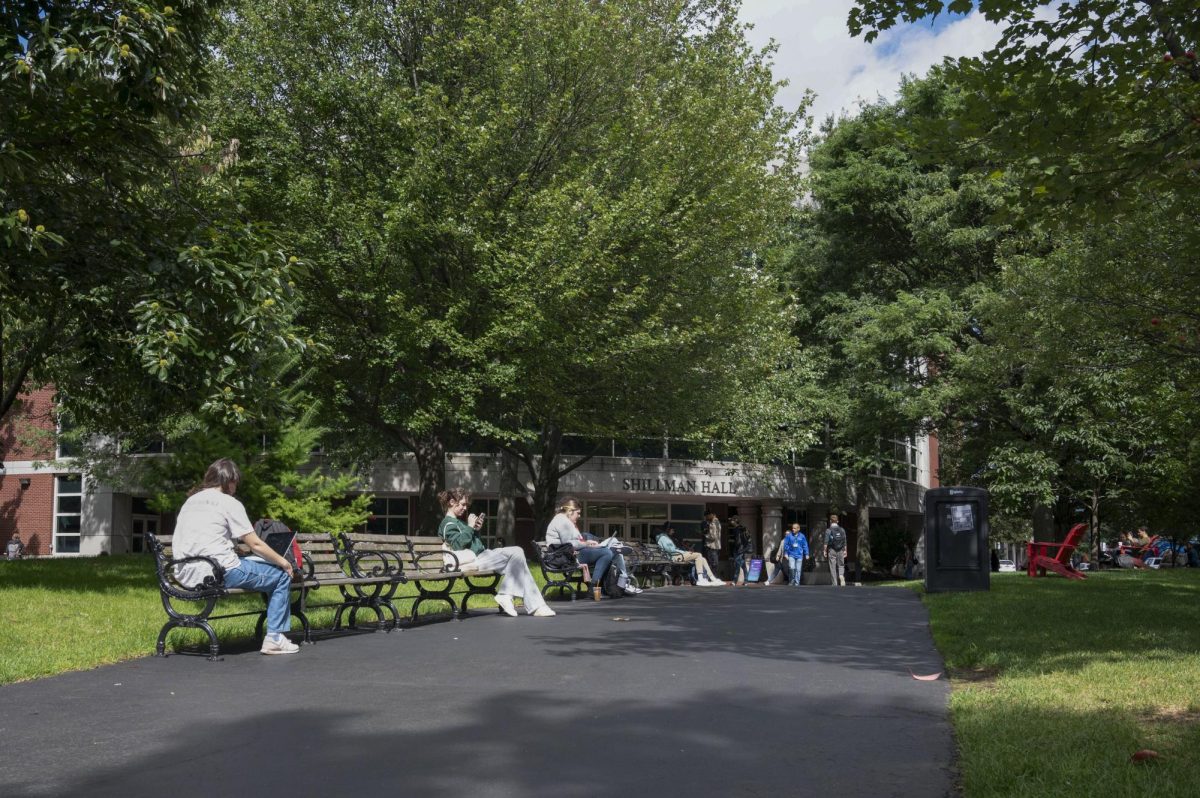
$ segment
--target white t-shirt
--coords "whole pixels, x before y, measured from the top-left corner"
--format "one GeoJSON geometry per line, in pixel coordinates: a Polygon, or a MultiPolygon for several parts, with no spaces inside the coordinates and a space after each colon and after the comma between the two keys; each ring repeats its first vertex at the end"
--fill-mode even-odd
{"type": "MultiPolygon", "coordinates": [[[[177,517],[173,541],[173,558],[178,559],[191,556],[210,556],[227,570],[239,567],[240,561],[234,547],[234,541],[253,531],[253,527],[241,502],[217,488],[209,488],[198,492],[186,500],[177,517]]],[[[201,561],[176,566],[176,578],[185,586],[196,586],[212,573],[212,567],[201,561]]]]}

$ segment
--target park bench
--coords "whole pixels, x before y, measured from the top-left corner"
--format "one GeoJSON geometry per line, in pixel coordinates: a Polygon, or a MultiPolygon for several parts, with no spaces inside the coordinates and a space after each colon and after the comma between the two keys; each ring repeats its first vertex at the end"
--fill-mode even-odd
{"type": "MultiPolygon", "coordinates": [[[[443,601],[449,605],[453,616],[461,620],[470,614],[469,605],[472,596],[494,595],[501,573],[459,567],[457,555],[443,549],[443,542],[438,536],[372,535],[361,533],[341,534],[341,549],[354,554],[373,552],[386,558],[396,570],[395,578],[399,584],[412,584],[418,592],[410,611],[409,623],[415,623],[420,605],[428,601],[443,601]],[[452,592],[459,581],[467,588],[460,599],[456,600],[452,592]]],[[[366,560],[352,558],[346,562],[355,574],[367,575],[366,560]]],[[[387,595],[386,605],[398,624],[399,614],[393,605],[393,591],[387,595]]]]}
{"type": "Polygon", "coordinates": [[[645,542],[633,542],[628,544],[633,550],[633,554],[626,556],[627,563],[645,584],[641,586],[653,587],[653,580],[660,580],[664,586],[686,577],[692,568],[691,564],[677,561],[657,543],[645,542]]]}
{"type": "Polygon", "coordinates": [[[564,591],[569,591],[571,600],[576,600],[579,595],[586,595],[588,591],[587,585],[591,580],[589,567],[572,557],[572,564],[558,566],[546,564],[546,555],[550,545],[544,541],[535,541],[535,551],[546,582],[541,591],[544,598],[552,590],[557,590],[560,597],[564,591]]]}
{"type": "MultiPolygon", "coordinates": [[[[257,592],[224,586],[225,570],[210,557],[199,556],[176,559],[173,554],[173,536],[146,532],[147,545],[155,560],[161,600],[168,619],[160,631],[156,645],[156,656],[166,656],[165,644],[171,630],[177,628],[197,628],[205,631],[209,639],[209,660],[220,660],[219,641],[210,621],[257,615],[255,635],[261,641],[266,617],[266,594],[260,593],[263,598],[263,608],[214,615],[218,602],[227,597],[257,592]],[[207,561],[214,572],[199,585],[185,586],[175,577],[174,566],[181,563],[207,561]],[[178,606],[184,602],[203,603],[199,609],[178,606]]],[[[377,611],[378,629],[383,629],[383,617],[379,607],[379,597],[395,578],[394,574],[354,575],[343,568],[343,558],[329,535],[297,534],[303,557],[301,573],[293,580],[291,612],[302,624],[304,643],[313,643],[308,611],[317,607],[336,607],[334,627],[339,628],[343,611],[368,607],[377,611]],[[309,604],[310,593],[324,587],[338,587],[339,598],[324,604],[309,604]]],[[[250,553],[243,547],[239,547],[239,555],[250,553]]]]}

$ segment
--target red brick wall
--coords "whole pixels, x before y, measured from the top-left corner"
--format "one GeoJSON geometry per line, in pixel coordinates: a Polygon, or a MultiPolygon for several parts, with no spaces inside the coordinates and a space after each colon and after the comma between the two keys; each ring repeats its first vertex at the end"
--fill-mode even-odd
{"type": "Polygon", "coordinates": [[[53,410],[54,388],[42,388],[22,395],[0,424],[0,461],[43,460],[53,459],[55,454],[54,433],[56,428],[53,410]]]}
{"type": "Polygon", "coordinates": [[[28,555],[50,555],[52,551],[54,476],[49,474],[14,475],[6,474],[0,477],[0,552],[4,552],[4,547],[15,532],[19,532],[28,555]],[[29,479],[29,487],[23,489],[20,485],[20,479],[29,479]]]}
{"type": "Polygon", "coordinates": [[[939,443],[936,432],[931,432],[928,439],[929,455],[929,488],[935,488],[940,487],[940,462],[939,443]]]}

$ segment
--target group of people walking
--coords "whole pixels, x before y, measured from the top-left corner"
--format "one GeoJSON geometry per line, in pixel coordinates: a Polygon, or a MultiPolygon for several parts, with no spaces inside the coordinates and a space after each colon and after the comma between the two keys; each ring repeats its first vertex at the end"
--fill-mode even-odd
{"type": "MultiPolygon", "coordinates": [[[[267,593],[266,632],[260,653],[271,655],[296,653],[300,649],[283,635],[290,629],[290,590],[295,567],[258,537],[242,503],[235,496],[242,475],[235,463],[223,458],[212,463],[177,515],[173,554],[177,558],[176,577],[183,585],[196,585],[214,576],[209,561],[216,561],[224,571],[224,586],[267,593]],[[240,542],[252,551],[251,557],[239,557],[235,546],[240,542]]],[[[485,519],[469,512],[471,495],[461,487],[439,492],[439,500],[445,514],[437,530],[450,564],[461,570],[483,570],[501,573],[494,600],[501,611],[512,617],[518,614],[514,600],[521,598],[526,613],[534,617],[554,616],[530,570],[523,550],[518,545],[489,549],[479,535],[485,519]]],[[[548,544],[570,544],[579,562],[589,567],[596,597],[610,569],[617,569],[624,591],[631,595],[641,593],[619,548],[580,530],[578,523],[583,511],[578,499],[565,498],[548,526],[545,539],[548,544]]],[[[722,523],[713,513],[706,514],[702,552],[680,548],[671,523],[664,523],[655,540],[673,559],[694,565],[697,586],[724,586],[715,571],[722,542],[722,523]]],[[[798,524],[793,524],[780,546],[780,559],[786,561],[791,585],[799,585],[804,562],[811,557],[809,542],[798,524]]],[[[730,519],[731,544],[736,584],[746,584],[754,541],[736,516],[730,519]]],[[[822,545],[835,585],[844,585],[846,535],[834,515],[822,545]]]]}

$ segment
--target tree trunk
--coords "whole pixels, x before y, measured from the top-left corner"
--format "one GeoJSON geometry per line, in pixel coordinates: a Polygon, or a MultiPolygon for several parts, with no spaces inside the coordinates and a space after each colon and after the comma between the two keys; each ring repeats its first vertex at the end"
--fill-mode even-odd
{"type": "Polygon", "coordinates": [[[446,455],[445,442],[440,432],[435,431],[417,440],[414,449],[420,476],[420,490],[418,500],[417,516],[414,526],[418,534],[427,535],[435,534],[437,527],[444,512],[438,499],[438,493],[445,489],[445,469],[446,455]]]}
{"type": "Polygon", "coordinates": [[[1090,528],[1095,550],[1095,569],[1099,570],[1100,564],[1100,556],[1101,552],[1100,543],[1101,539],[1100,526],[1100,492],[1098,487],[1092,491],[1091,496],[1090,508],[1091,512],[1090,519],[1090,528]]]}
{"type": "Polygon", "coordinates": [[[857,538],[856,557],[862,572],[873,570],[874,566],[870,551],[870,542],[869,479],[866,475],[859,478],[856,488],[857,538]]]}
{"type": "Polygon", "coordinates": [[[1032,519],[1034,541],[1052,542],[1055,540],[1055,522],[1053,509],[1049,505],[1039,504],[1033,508],[1032,519]]]}
{"type": "Polygon", "coordinates": [[[516,456],[507,450],[502,450],[500,457],[499,494],[497,516],[496,534],[508,544],[515,544],[515,498],[521,490],[518,480],[518,460],[516,456]]]}
{"type": "Polygon", "coordinates": [[[541,448],[538,466],[532,475],[534,480],[534,492],[530,502],[534,519],[534,537],[539,538],[555,514],[558,485],[560,474],[562,431],[558,426],[552,423],[548,423],[543,426],[540,438],[541,448]]]}

